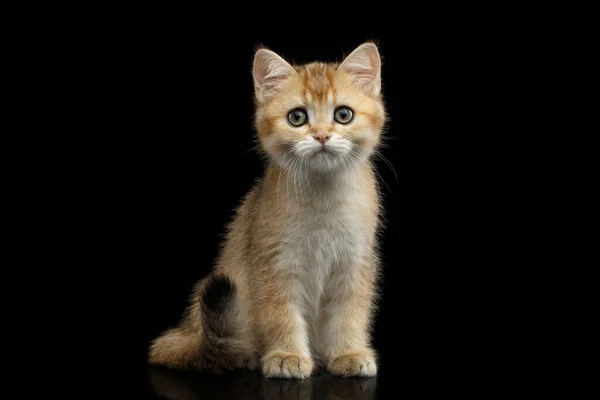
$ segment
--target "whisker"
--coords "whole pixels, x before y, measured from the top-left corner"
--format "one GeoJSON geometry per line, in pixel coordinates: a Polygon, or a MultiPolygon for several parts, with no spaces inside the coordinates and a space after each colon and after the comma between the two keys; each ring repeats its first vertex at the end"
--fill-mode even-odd
{"type": "Polygon", "coordinates": [[[241,154],[247,154],[253,151],[259,150],[261,147],[260,143],[249,148],[241,154]]]}
{"type": "Polygon", "coordinates": [[[342,159],[344,162],[344,166],[346,166],[346,160],[348,160],[349,167],[348,168],[353,174],[354,175],[359,175],[361,178],[361,184],[364,190],[364,184],[362,181],[362,177],[360,173],[360,168],[356,161],[354,159],[353,154],[353,150],[351,150],[351,152],[343,156],[342,159]]]}
{"type": "Polygon", "coordinates": [[[294,192],[295,192],[296,200],[296,204],[299,204],[298,196],[298,192],[300,192],[300,195],[302,199],[303,193],[301,189],[298,185],[296,180],[297,170],[297,162],[301,159],[300,155],[296,154],[296,156],[290,168],[293,172],[294,192]]]}
{"type": "Polygon", "coordinates": [[[357,174],[359,174],[361,180],[361,184],[363,187],[363,191],[367,192],[366,191],[366,188],[363,175],[361,174],[360,173],[360,165],[358,160],[360,159],[360,155],[353,149],[351,149],[350,155],[349,157],[351,161],[355,163],[357,174]]]}
{"type": "MultiPolygon", "coordinates": [[[[399,183],[397,174],[393,165],[381,152],[376,149],[372,149],[373,155],[374,155],[384,161],[387,167],[394,173],[396,184],[398,184],[399,183]]],[[[356,147],[360,148],[364,148],[366,147],[358,144],[354,144],[356,147]]]]}
{"type": "MultiPolygon", "coordinates": [[[[348,157],[345,156],[341,158],[342,161],[344,165],[344,168],[349,170],[352,171],[352,169],[349,165],[348,167],[346,161],[348,157]]],[[[349,184],[351,183],[347,183],[347,186],[351,185],[349,184]]]]}
{"type": "Polygon", "coordinates": [[[373,163],[373,168],[375,172],[378,176],[380,179],[384,184],[390,193],[391,194],[393,194],[391,190],[385,181],[379,173],[378,170],[377,166],[374,164],[373,163]]]}
{"type": "Polygon", "coordinates": [[[384,157],[382,153],[376,150],[374,150],[373,153],[377,156],[382,159],[391,170],[394,174],[396,182],[397,185],[399,183],[397,174],[391,162],[385,157],[384,157]]]}
{"type": "MultiPolygon", "coordinates": [[[[287,179],[288,185],[286,186],[286,190],[289,188],[290,174],[292,174],[293,184],[292,183],[292,188],[296,198],[296,202],[298,205],[298,200],[297,193],[298,191],[296,185],[296,176],[294,166],[296,161],[298,157],[298,154],[294,154],[294,156],[292,160],[288,169],[287,179]]],[[[289,199],[289,195],[288,193],[288,197],[289,199]]]]}
{"type": "Polygon", "coordinates": [[[304,172],[307,185],[309,192],[312,197],[313,193],[312,189],[310,185],[309,172],[308,166],[309,166],[308,160],[305,156],[303,159],[303,163],[305,167],[305,171],[304,172]]]}
{"type": "MultiPolygon", "coordinates": [[[[282,167],[280,167],[280,174],[278,175],[277,184],[277,192],[279,195],[279,182],[282,174],[284,170],[284,168],[282,167]]],[[[289,151],[285,151],[282,157],[282,162],[285,162],[285,158],[288,152],[289,151]]]]}
{"type": "Polygon", "coordinates": [[[293,161],[295,157],[295,154],[294,154],[291,159],[289,163],[287,163],[286,164],[286,172],[285,170],[286,176],[286,202],[289,201],[289,189],[290,173],[289,164],[291,164],[293,161]]]}
{"type": "MultiPolygon", "coordinates": [[[[378,176],[381,181],[386,187],[390,193],[391,194],[393,195],[393,193],[390,188],[380,174],[379,175],[378,169],[375,163],[371,163],[373,170],[378,176]]],[[[381,191],[379,187],[379,185],[377,185],[380,196],[381,196],[381,191]]],[[[354,152],[354,153],[358,155],[358,153],[354,152]]]]}
{"type": "MultiPolygon", "coordinates": [[[[281,176],[285,170],[286,167],[289,162],[288,160],[288,162],[284,162],[284,164],[281,168],[280,173],[278,177],[277,184],[277,193],[278,205],[279,203],[279,184],[281,176]]],[[[292,151],[292,149],[288,149],[284,154],[282,158],[282,161],[285,161],[285,157],[292,151]]],[[[287,184],[286,186],[286,197],[287,195],[287,184]]],[[[287,183],[287,179],[286,177],[286,181],[287,183]]]]}

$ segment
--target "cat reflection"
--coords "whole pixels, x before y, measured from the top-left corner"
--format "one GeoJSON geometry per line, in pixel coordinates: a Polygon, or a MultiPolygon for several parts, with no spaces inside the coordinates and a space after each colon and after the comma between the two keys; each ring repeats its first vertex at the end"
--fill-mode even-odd
{"type": "Polygon", "coordinates": [[[354,400],[375,400],[376,382],[377,377],[367,378],[341,378],[326,374],[302,380],[272,379],[266,379],[257,373],[241,370],[222,375],[204,375],[153,368],[149,369],[152,388],[155,395],[174,400],[238,399],[287,400],[336,400],[340,399],[354,400]]]}

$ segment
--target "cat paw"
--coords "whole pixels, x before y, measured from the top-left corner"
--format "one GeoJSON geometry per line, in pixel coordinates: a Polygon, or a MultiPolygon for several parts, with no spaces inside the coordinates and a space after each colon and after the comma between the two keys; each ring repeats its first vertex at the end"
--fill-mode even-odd
{"type": "Polygon", "coordinates": [[[308,377],[312,374],[313,365],[312,361],[307,357],[297,354],[277,351],[269,354],[262,359],[262,371],[264,376],[268,378],[276,378],[303,379],[308,377]]]}
{"type": "Polygon", "coordinates": [[[329,363],[327,370],[333,375],[347,377],[371,377],[377,375],[377,368],[374,351],[367,349],[361,351],[357,351],[339,356],[329,363]]]}

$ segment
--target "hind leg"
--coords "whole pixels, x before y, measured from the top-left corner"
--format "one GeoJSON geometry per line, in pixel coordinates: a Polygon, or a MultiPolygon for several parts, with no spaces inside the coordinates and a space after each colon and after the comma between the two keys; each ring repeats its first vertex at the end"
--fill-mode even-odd
{"type": "Polygon", "coordinates": [[[241,340],[233,337],[223,338],[210,337],[206,342],[206,346],[201,349],[201,354],[196,365],[196,369],[203,371],[223,372],[238,369],[255,369],[257,365],[258,356],[251,342],[247,340],[241,340]]]}
{"type": "Polygon", "coordinates": [[[203,312],[203,322],[207,336],[206,345],[203,351],[207,366],[218,366],[222,369],[230,370],[241,368],[255,369],[258,363],[258,356],[248,310],[248,302],[244,293],[230,278],[222,275],[216,275],[207,282],[201,297],[201,301],[203,312]]]}
{"type": "Polygon", "coordinates": [[[192,332],[179,327],[170,329],[163,333],[151,343],[148,354],[148,363],[154,365],[160,365],[177,369],[185,369],[194,368],[197,359],[200,355],[199,351],[201,347],[202,341],[201,334],[197,332],[192,332]]]}
{"type": "Polygon", "coordinates": [[[197,283],[191,298],[191,302],[184,317],[178,326],[165,332],[151,343],[148,359],[150,364],[161,365],[172,368],[211,371],[229,370],[241,367],[254,368],[258,362],[253,339],[249,329],[248,314],[236,293],[236,286],[229,277],[222,275],[212,275],[197,283]]]}

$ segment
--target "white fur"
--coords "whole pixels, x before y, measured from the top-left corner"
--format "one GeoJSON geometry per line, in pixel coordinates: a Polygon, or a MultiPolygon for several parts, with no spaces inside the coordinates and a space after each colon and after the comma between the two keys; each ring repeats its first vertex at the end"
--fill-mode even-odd
{"type": "Polygon", "coordinates": [[[334,109],[335,111],[334,102],[334,97],[333,93],[329,90],[327,97],[327,106],[328,104],[327,111],[327,115],[326,117],[328,121],[333,121],[334,117],[334,109]]]}
{"type": "Polygon", "coordinates": [[[325,288],[332,279],[336,282],[331,287],[341,291],[351,290],[358,280],[358,266],[362,265],[367,252],[368,234],[369,230],[360,215],[367,202],[360,179],[355,175],[355,170],[348,168],[332,174],[316,176],[314,172],[306,172],[302,178],[297,179],[295,185],[290,184],[291,191],[288,195],[293,203],[288,210],[285,230],[282,242],[282,251],[279,265],[290,277],[291,291],[294,295],[294,302],[302,311],[302,315],[296,316],[304,321],[299,331],[305,331],[305,337],[299,339],[298,345],[304,347],[307,343],[320,354],[327,354],[335,342],[341,322],[339,311],[335,309],[321,310],[321,297],[325,288]],[[318,323],[323,312],[327,314],[325,331],[320,333],[318,323]],[[306,325],[310,328],[303,330],[306,325]]]}
{"type": "Polygon", "coordinates": [[[309,330],[305,318],[303,318],[303,306],[301,302],[297,302],[292,305],[292,309],[296,318],[296,322],[295,326],[296,330],[295,335],[295,342],[299,347],[300,352],[303,354],[308,355],[310,354],[310,342],[308,338],[308,334],[309,330]]]}
{"type": "Polygon", "coordinates": [[[301,157],[307,168],[314,171],[335,172],[338,170],[355,167],[356,158],[350,158],[352,151],[355,147],[351,141],[343,138],[337,134],[333,134],[324,146],[310,135],[307,135],[304,140],[295,143],[294,148],[294,153],[301,157]],[[326,151],[322,151],[324,147],[326,151]]]}
{"type": "Polygon", "coordinates": [[[317,114],[316,114],[313,106],[309,103],[309,104],[306,108],[308,120],[311,123],[315,123],[313,122],[317,120],[317,114]]]}
{"type": "Polygon", "coordinates": [[[306,100],[307,98],[307,103],[310,104],[313,102],[312,96],[309,91],[306,91],[305,94],[306,100]]]}

